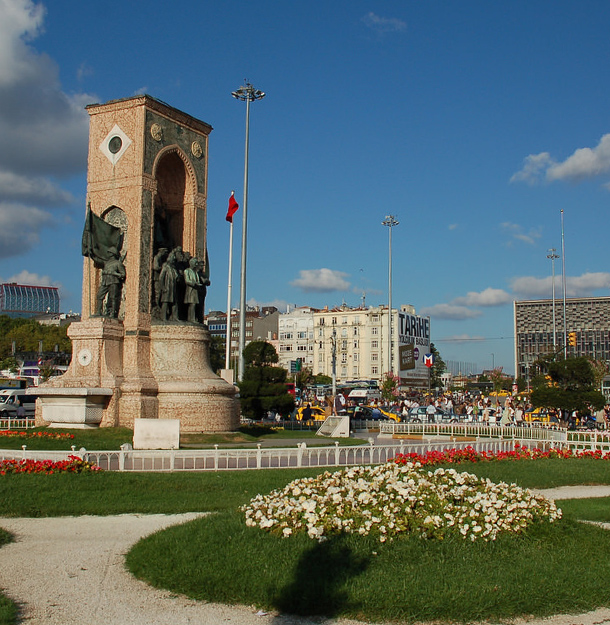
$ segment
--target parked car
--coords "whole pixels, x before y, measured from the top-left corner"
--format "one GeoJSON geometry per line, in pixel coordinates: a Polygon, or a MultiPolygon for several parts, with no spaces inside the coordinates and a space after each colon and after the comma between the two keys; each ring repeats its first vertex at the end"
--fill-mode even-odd
{"type": "MultiPolygon", "coordinates": [[[[311,406],[311,420],[320,421],[325,421],[327,417],[326,413],[324,409],[318,406],[311,406]]],[[[305,410],[305,406],[302,406],[297,409],[296,414],[296,419],[300,421],[303,420],[303,411],[305,410]]]]}
{"type": "Polygon", "coordinates": [[[368,406],[352,406],[347,409],[348,414],[352,419],[359,420],[370,420],[385,421],[391,418],[387,412],[379,408],[368,406]]]}
{"type": "Polygon", "coordinates": [[[459,423],[459,416],[452,412],[447,412],[441,408],[435,407],[435,411],[431,418],[427,411],[427,406],[418,406],[420,407],[411,408],[408,414],[407,421],[413,423],[459,423]]]}
{"type": "Polygon", "coordinates": [[[557,416],[554,412],[550,413],[547,409],[543,408],[534,408],[536,409],[529,410],[524,413],[524,421],[532,423],[536,423],[559,424],[559,420],[557,416]]]}

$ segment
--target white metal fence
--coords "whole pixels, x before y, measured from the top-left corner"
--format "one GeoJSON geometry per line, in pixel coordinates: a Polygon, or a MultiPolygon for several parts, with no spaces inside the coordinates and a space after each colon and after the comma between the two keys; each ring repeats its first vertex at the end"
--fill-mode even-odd
{"type": "Polygon", "coordinates": [[[308,447],[304,442],[292,447],[263,448],[259,443],[255,449],[225,449],[216,445],[214,449],[148,450],[89,451],[84,449],[67,451],[33,451],[23,445],[21,450],[0,450],[0,459],[64,460],[70,455],[75,455],[106,470],[134,472],[151,471],[165,472],[180,471],[210,471],[277,468],[336,467],[385,463],[400,454],[424,454],[428,452],[471,447],[477,452],[490,452],[495,453],[512,451],[517,443],[525,447],[555,448],[610,452],[610,435],[606,433],[575,433],[544,428],[525,428],[456,424],[389,424],[382,424],[377,442],[355,446],[341,446],[337,444],[320,447],[308,447]],[[395,435],[413,436],[414,440],[408,438],[396,439],[395,435]]]}
{"type": "Polygon", "coordinates": [[[21,418],[19,419],[15,418],[8,417],[4,418],[0,418],[0,430],[11,430],[26,429],[30,429],[35,427],[34,419],[30,418],[21,418]]]}

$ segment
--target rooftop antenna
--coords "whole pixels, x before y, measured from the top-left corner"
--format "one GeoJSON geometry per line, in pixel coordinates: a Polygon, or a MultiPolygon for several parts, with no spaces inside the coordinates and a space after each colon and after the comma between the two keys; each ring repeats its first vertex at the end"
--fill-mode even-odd
{"type": "Polygon", "coordinates": [[[365,306],[366,300],[366,292],[364,291],[362,292],[361,301],[361,306],[363,309],[367,306],[365,306]]]}

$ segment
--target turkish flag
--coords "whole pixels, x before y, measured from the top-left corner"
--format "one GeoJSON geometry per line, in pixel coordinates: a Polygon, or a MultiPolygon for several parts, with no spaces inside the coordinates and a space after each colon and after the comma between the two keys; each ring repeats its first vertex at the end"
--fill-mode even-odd
{"type": "Polygon", "coordinates": [[[228,211],[226,217],[226,221],[232,224],[234,215],[237,211],[239,207],[237,202],[234,197],[233,191],[229,199],[228,211]]]}

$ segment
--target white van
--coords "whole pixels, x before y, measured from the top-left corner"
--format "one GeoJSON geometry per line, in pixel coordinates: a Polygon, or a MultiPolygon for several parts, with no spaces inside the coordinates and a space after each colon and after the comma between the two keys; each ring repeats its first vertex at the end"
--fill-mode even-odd
{"type": "Polygon", "coordinates": [[[26,394],[25,389],[4,389],[0,391],[0,418],[16,418],[18,404],[24,405],[26,418],[34,418],[35,414],[35,409],[36,395],[26,394]]]}
{"type": "Polygon", "coordinates": [[[379,401],[381,398],[381,392],[377,389],[372,389],[353,389],[349,394],[347,398],[357,404],[367,404],[373,402],[379,401]]]}

